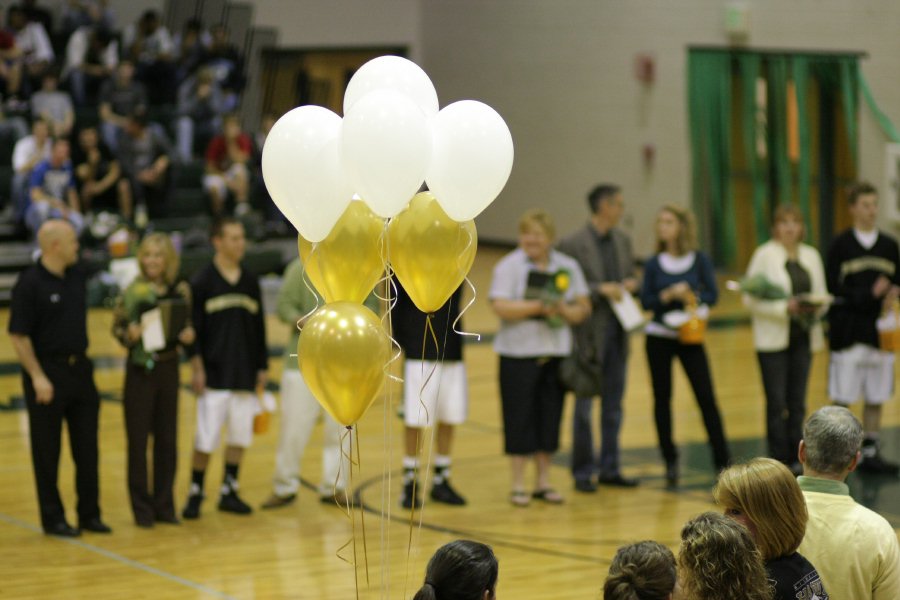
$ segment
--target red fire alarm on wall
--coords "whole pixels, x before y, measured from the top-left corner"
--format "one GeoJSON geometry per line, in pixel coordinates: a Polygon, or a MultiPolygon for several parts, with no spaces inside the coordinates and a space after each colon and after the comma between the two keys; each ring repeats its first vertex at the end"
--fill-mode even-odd
{"type": "Polygon", "coordinates": [[[654,82],[655,74],[655,58],[652,54],[646,53],[638,53],[635,58],[635,76],[640,83],[651,84],[654,82]]]}

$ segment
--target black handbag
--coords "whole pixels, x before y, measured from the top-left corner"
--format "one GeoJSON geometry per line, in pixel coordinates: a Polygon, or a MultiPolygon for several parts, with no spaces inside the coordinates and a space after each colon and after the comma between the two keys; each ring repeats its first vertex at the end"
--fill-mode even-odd
{"type": "Polygon", "coordinates": [[[599,395],[602,382],[602,366],[590,358],[583,356],[576,347],[572,353],[560,361],[559,372],[560,379],[566,389],[573,392],[576,397],[587,397],[599,395]]]}

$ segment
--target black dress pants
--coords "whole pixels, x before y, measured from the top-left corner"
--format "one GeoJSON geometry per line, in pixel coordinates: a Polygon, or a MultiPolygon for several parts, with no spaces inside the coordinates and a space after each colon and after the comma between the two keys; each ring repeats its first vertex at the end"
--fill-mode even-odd
{"type": "Polygon", "coordinates": [[[93,364],[84,355],[66,357],[40,358],[41,366],[54,388],[53,400],[48,404],[38,404],[31,377],[23,371],[23,383],[29,420],[31,451],[42,525],[46,529],[65,519],[65,511],[58,489],[58,471],[61,446],[62,425],[65,420],[69,432],[70,448],[76,472],[77,511],[79,523],[100,517],[98,462],[98,442],[99,396],[93,378],[93,364]]]}
{"type": "Polygon", "coordinates": [[[703,344],[682,344],[677,340],[649,334],[646,338],[646,352],[651,375],[654,398],[654,412],[661,454],[668,465],[677,461],[677,451],[672,436],[671,400],[672,392],[672,364],[675,357],[679,359],[687,376],[700,409],[713,455],[714,467],[719,470],[727,466],[730,458],[720,414],[717,407],[707,356],[703,344]]]}

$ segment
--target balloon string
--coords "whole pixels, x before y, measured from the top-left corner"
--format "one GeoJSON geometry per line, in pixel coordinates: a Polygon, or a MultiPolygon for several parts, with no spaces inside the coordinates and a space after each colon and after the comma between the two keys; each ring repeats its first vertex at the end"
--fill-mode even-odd
{"type": "MultiPolygon", "coordinates": [[[[366,576],[366,580],[367,590],[371,587],[369,571],[366,534],[365,521],[365,510],[359,510],[362,533],[363,559],[366,576]]],[[[359,447],[359,423],[356,424],[357,433],[355,440],[357,473],[361,470],[361,455],[359,447]]],[[[362,508],[361,498],[360,500],[360,508],[362,508]]],[[[351,444],[354,442],[351,438],[351,444]]]]}
{"type": "Polygon", "coordinates": [[[341,456],[348,459],[348,474],[347,503],[342,507],[351,523],[351,539],[339,547],[335,553],[340,560],[353,566],[356,596],[357,600],[359,600],[358,566],[356,543],[356,534],[355,519],[353,513],[353,492],[354,488],[353,475],[352,440],[352,426],[347,426],[341,436],[341,456]],[[343,556],[343,552],[352,545],[353,560],[348,559],[343,556]],[[345,441],[350,440],[346,446],[348,450],[345,454],[345,441]]]}
{"type": "MultiPolygon", "coordinates": [[[[480,341],[481,337],[479,333],[466,332],[458,329],[458,325],[463,316],[475,302],[477,298],[477,291],[468,276],[468,273],[471,268],[471,263],[469,269],[465,269],[464,280],[471,290],[472,296],[468,303],[462,309],[457,316],[452,325],[453,331],[459,335],[475,337],[476,341],[480,341]]],[[[464,256],[469,247],[478,242],[476,236],[469,232],[469,238],[467,247],[459,256],[464,256]]],[[[458,262],[458,267],[461,267],[458,262]]]]}
{"type": "Polygon", "coordinates": [[[388,525],[391,517],[392,481],[392,467],[394,460],[393,421],[393,396],[394,386],[389,382],[401,379],[391,374],[391,364],[400,358],[400,346],[392,334],[392,313],[397,301],[397,292],[390,265],[390,248],[388,232],[389,220],[385,219],[378,243],[383,263],[383,277],[378,283],[375,294],[386,306],[382,321],[391,341],[393,352],[385,367],[389,380],[387,387],[387,397],[383,405],[383,431],[387,434],[382,436],[384,446],[382,472],[382,494],[380,512],[381,519],[380,523],[382,598],[390,598],[390,563],[391,529],[388,525]],[[383,298],[379,293],[383,288],[384,294],[383,298]]]}
{"type": "Polygon", "coordinates": [[[481,334],[473,332],[467,332],[458,328],[458,325],[464,315],[475,303],[477,296],[477,291],[474,285],[471,281],[467,275],[464,279],[464,281],[468,286],[472,293],[470,300],[468,301],[454,320],[452,325],[452,329],[457,335],[464,336],[474,337],[476,341],[481,341],[481,334]]]}
{"type": "Polygon", "coordinates": [[[399,359],[402,352],[402,348],[393,335],[392,320],[392,312],[398,301],[396,283],[393,270],[390,264],[390,248],[388,230],[390,220],[385,218],[384,227],[379,238],[379,244],[382,250],[383,276],[379,281],[376,289],[383,286],[385,292],[383,297],[376,290],[375,295],[388,306],[382,318],[382,322],[386,324],[385,329],[391,342],[392,352],[390,357],[385,366],[385,373],[390,381],[402,383],[402,378],[395,375],[391,372],[391,365],[399,359]]]}
{"type": "Polygon", "coordinates": [[[320,272],[322,272],[321,253],[319,250],[319,243],[315,241],[312,245],[310,253],[305,262],[301,260],[303,266],[301,278],[305,286],[315,299],[315,304],[313,308],[306,313],[297,321],[296,326],[298,330],[302,330],[302,324],[324,304],[321,300],[319,293],[313,286],[307,270],[307,263],[312,260],[318,260],[320,272]]]}

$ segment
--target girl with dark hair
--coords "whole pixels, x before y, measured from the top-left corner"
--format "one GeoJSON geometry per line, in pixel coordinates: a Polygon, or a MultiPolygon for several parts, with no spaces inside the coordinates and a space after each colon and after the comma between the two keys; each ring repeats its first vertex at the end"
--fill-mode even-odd
{"type": "Polygon", "coordinates": [[[496,596],[496,585],[498,577],[498,562],[491,548],[485,544],[468,540],[456,540],[445,545],[438,549],[428,563],[424,583],[412,600],[494,600],[496,596]]]}

